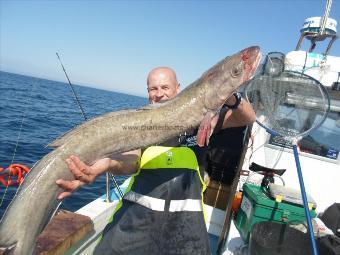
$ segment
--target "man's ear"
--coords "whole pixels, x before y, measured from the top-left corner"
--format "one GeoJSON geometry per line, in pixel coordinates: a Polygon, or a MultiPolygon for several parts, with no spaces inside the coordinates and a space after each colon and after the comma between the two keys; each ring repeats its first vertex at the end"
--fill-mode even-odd
{"type": "Polygon", "coordinates": [[[176,90],[177,90],[177,93],[179,93],[181,89],[180,87],[180,83],[179,82],[176,90]]]}

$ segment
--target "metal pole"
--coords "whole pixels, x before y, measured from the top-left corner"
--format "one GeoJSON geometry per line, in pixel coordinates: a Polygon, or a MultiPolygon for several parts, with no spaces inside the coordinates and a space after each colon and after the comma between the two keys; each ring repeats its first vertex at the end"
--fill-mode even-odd
{"type": "Polygon", "coordinates": [[[320,30],[319,35],[323,35],[329,15],[332,3],[332,0],[327,0],[327,1],[324,14],[321,20],[320,21],[320,30]]]}
{"type": "Polygon", "coordinates": [[[109,173],[106,173],[106,202],[110,202],[110,194],[111,196],[110,191],[110,186],[109,177],[109,173]]]}

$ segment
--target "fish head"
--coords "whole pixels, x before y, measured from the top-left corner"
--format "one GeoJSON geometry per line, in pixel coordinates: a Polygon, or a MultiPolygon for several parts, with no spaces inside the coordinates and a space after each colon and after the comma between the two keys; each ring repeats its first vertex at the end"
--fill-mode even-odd
{"type": "Polygon", "coordinates": [[[208,70],[202,77],[205,84],[205,106],[208,111],[218,111],[229,97],[245,82],[252,78],[257,68],[261,58],[260,48],[258,46],[254,46],[245,49],[231,56],[227,57],[208,70]]]}

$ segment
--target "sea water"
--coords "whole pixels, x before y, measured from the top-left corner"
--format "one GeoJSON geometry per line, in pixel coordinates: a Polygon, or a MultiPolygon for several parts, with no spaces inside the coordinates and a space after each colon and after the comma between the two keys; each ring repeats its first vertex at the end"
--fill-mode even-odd
{"type": "MultiPolygon", "coordinates": [[[[46,146],[65,132],[71,129],[84,121],[83,117],[75,100],[69,85],[65,83],[21,75],[0,71],[0,167],[4,168],[13,163],[25,164],[30,167],[37,161],[52,150],[46,146]]],[[[82,86],[74,85],[75,90],[80,100],[88,119],[107,112],[140,107],[147,104],[147,99],[140,97],[82,86]]],[[[65,199],[60,207],[67,210],[74,211],[102,195],[106,192],[106,180],[105,175],[101,175],[93,184],[84,186],[73,194],[70,198],[65,199]]],[[[5,188],[0,182],[0,204],[3,199],[0,209],[0,219],[16,192],[16,187],[9,187],[5,194],[5,188]]],[[[117,177],[118,182],[121,183],[126,177],[117,177]]]]}

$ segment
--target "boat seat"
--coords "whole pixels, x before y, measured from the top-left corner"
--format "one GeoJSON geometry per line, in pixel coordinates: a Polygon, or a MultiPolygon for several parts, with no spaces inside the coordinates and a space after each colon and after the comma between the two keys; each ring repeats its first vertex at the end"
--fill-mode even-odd
{"type": "Polygon", "coordinates": [[[275,169],[262,166],[253,162],[252,162],[250,166],[249,165],[249,169],[253,171],[264,175],[269,173],[273,173],[277,175],[282,176],[286,170],[287,169],[275,169]]]}
{"type": "MultiPolygon", "coordinates": [[[[283,201],[297,205],[302,206],[303,206],[303,201],[301,196],[301,192],[302,191],[276,184],[270,183],[269,186],[269,194],[271,198],[275,199],[278,197],[276,196],[281,196],[283,201]]],[[[314,199],[308,194],[306,194],[307,196],[308,205],[315,209],[317,205],[314,199]]]]}

